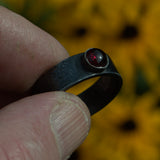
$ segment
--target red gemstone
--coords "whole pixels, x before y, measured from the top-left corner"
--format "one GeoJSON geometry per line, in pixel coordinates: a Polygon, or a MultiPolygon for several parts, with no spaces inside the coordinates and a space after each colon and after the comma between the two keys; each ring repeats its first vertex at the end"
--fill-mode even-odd
{"type": "Polygon", "coordinates": [[[106,54],[102,51],[98,49],[93,48],[93,49],[88,50],[86,54],[86,57],[89,63],[92,65],[96,67],[102,67],[106,66],[107,62],[106,54]]]}

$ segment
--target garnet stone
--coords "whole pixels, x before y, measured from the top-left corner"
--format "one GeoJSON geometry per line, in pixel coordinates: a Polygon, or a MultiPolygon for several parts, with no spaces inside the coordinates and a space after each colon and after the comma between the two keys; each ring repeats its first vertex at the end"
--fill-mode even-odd
{"type": "Polygon", "coordinates": [[[90,65],[94,66],[95,67],[105,67],[107,64],[107,60],[106,55],[102,50],[94,48],[90,49],[86,52],[86,58],[90,65]]]}

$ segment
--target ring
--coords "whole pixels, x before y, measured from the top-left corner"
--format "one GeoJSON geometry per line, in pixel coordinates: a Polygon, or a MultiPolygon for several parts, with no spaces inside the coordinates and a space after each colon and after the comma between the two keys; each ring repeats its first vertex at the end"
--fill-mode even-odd
{"type": "Polygon", "coordinates": [[[86,51],[86,52],[75,55],[68,58],[64,60],[54,67],[41,76],[32,87],[32,94],[40,93],[44,92],[53,91],[65,91],[75,85],[85,80],[95,77],[100,76],[99,80],[97,81],[90,87],[83,92],[78,95],[84,102],[88,107],[91,114],[92,115],[97,112],[103,108],[117,95],[121,88],[122,84],[122,80],[121,76],[118,72],[109,56],[102,51],[102,50],[95,48],[91,48],[86,51]]]}

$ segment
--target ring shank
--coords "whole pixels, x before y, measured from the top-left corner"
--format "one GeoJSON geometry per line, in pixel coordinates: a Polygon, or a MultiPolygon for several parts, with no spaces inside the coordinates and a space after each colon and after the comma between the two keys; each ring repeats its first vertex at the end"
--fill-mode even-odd
{"type": "Polygon", "coordinates": [[[91,106],[89,108],[91,115],[92,115],[97,112],[97,111],[102,109],[104,107],[116,96],[120,89],[122,84],[121,77],[120,79],[119,75],[111,75],[111,74],[107,76],[102,76],[98,81],[85,91],[78,95],[86,104],[87,106],[91,106]]]}
{"type": "Polygon", "coordinates": [[[85,67],[83,63],[83,59],[84,53],[80,53],[80,54],[70,57],[57,65],[41,76],[34,85],[32,89],[32,94],[40,93],[44,92],[53,91],[65,91],[78,83],[90,78],[96,77],[97,76],[101,76],[101,78],[89,88],[80,94],[78,96],[85,102],[88,107],[90,111],[91,115],[97,112],[104,107],[116,96],[120,89],[122,85],[122,79],[120,75],[117,71],[108,55],[106,55],[108,60],[108,64],[105,70],[104,70],[100,72],[96,72],[89,70],[85,67]]]}

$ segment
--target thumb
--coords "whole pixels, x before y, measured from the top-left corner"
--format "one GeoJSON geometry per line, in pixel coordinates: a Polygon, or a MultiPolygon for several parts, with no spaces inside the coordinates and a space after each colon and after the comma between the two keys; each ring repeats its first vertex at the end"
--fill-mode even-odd
{"type": "Polygon", "coordinates": [[[26,160],[55,160],[64,159],[68,158],[71,153],[81,144],[87,135],[89,130],[90,122],[90,118],[89,112],[87,108],[83,102],[76,96],[67,93],[61,92],[50,92],[28,97],[13,103],[7,106],[0,111],[0,159],[17,160],[25,159],[26,160]]]}

